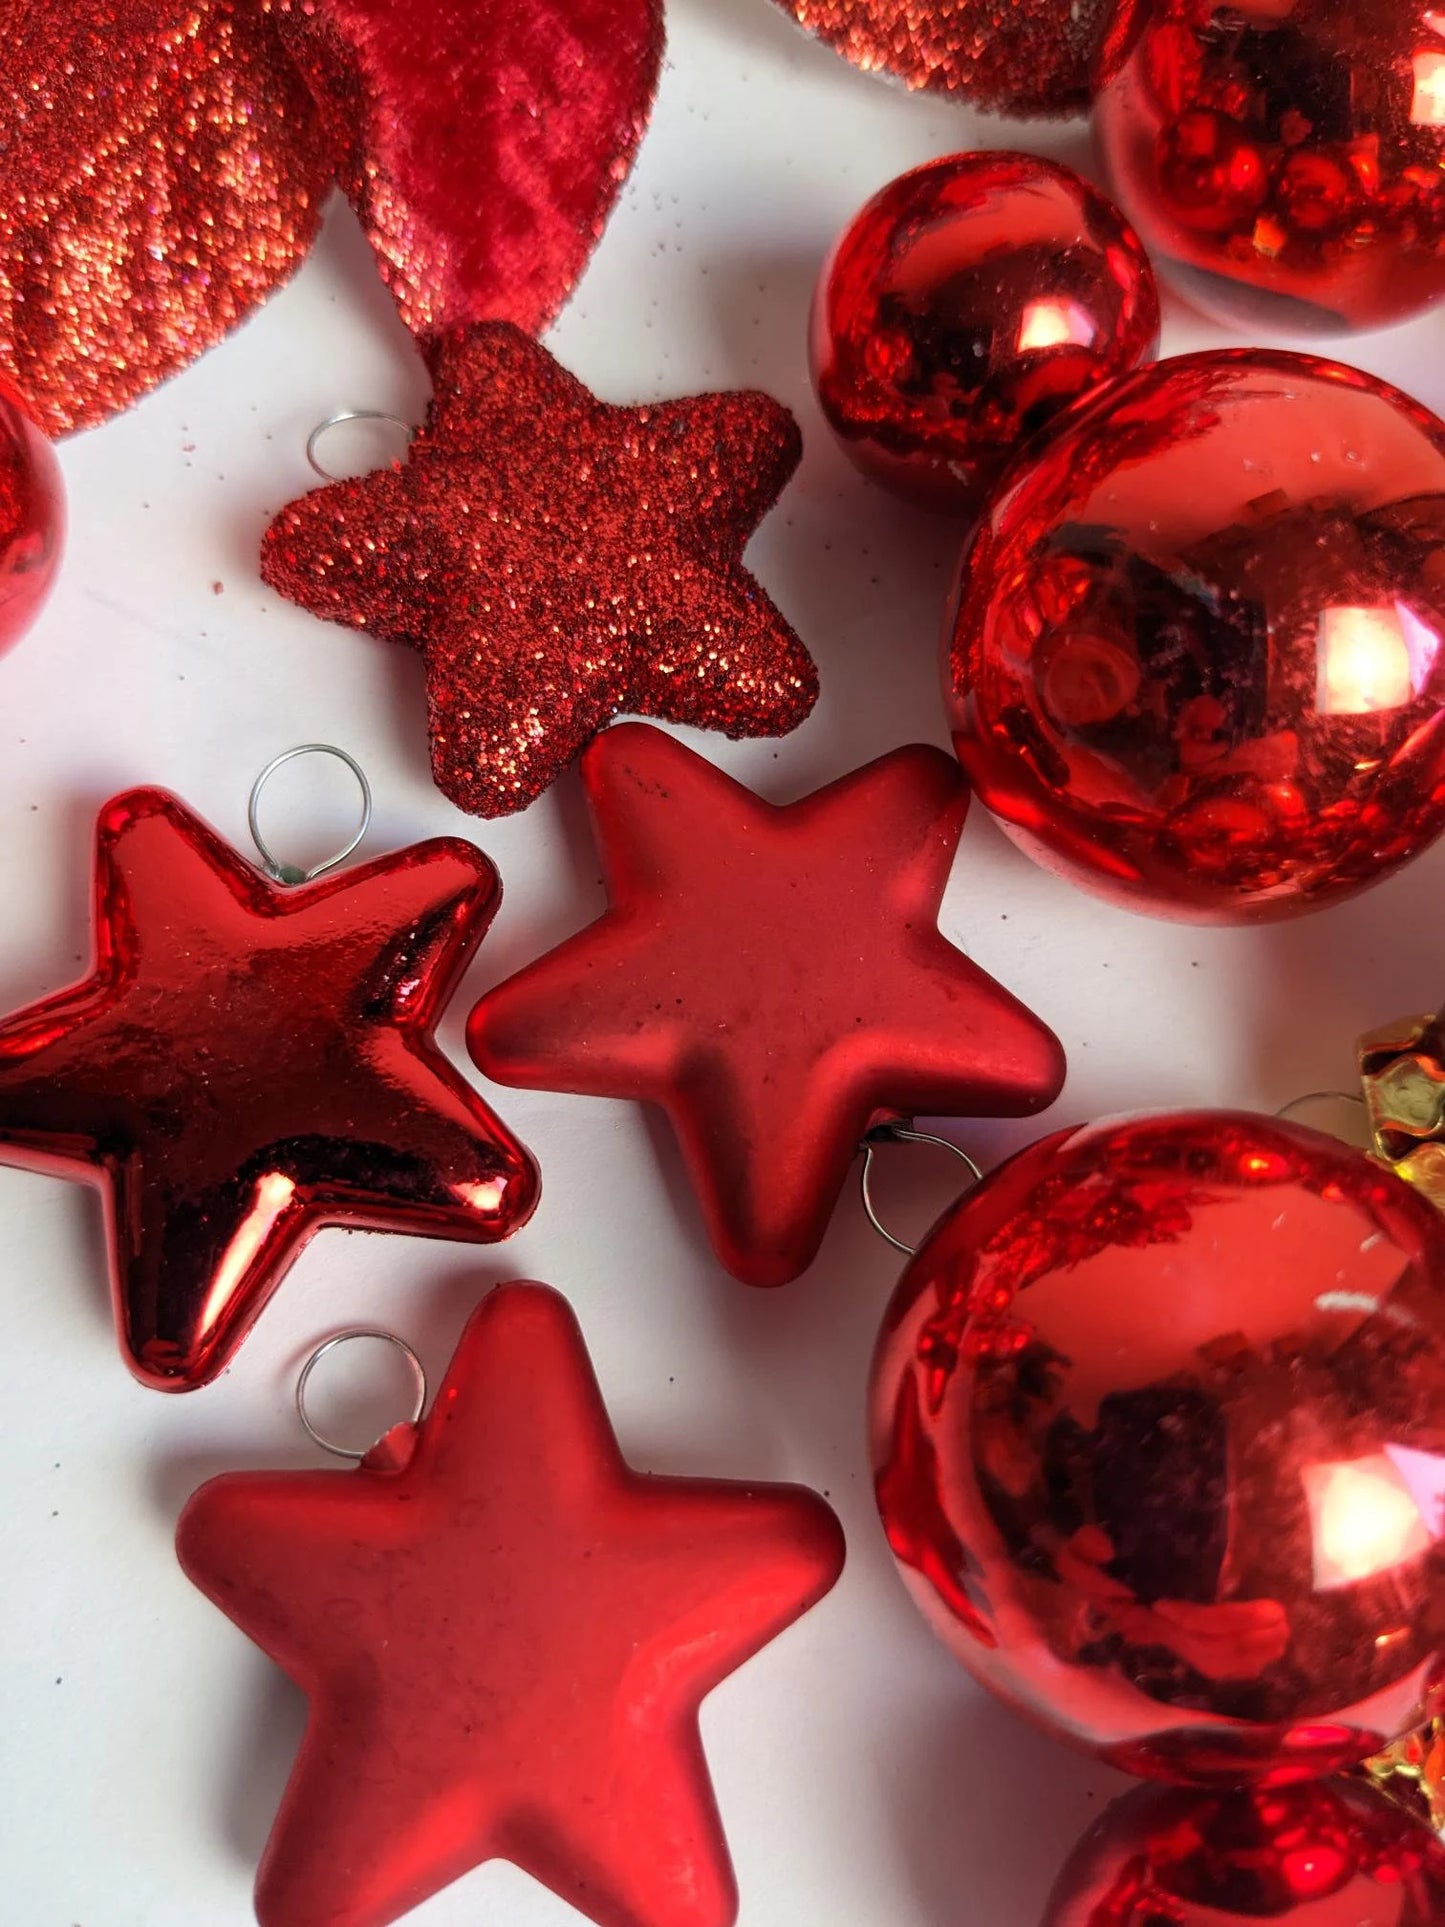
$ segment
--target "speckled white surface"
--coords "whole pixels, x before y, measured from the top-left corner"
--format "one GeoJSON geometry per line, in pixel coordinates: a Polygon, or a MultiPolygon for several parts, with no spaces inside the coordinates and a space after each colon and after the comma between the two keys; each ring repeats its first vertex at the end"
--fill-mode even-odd
{"type": "MultiPolygon", "coordinates": [[[[1117,1783],[986,1702],[931,1640],[896,1581],[872,1514],[861,1436],[865,1362],[896,1264],[847,1198],[813,1273],[783,1294],[751,1294],[720,1275],[706,1253],[670,1140],[632,1107],[504,1092],[498,1106],[542,1159],[546,1195],[533,1225],[496,1254],[331,1232],[311,1246],[226,1379],[197,1397],[166,1401],[131,1384],[112,1347],[96,1204],[86,1191],[0,1171],[4,1579],[0,1594],[0,1916],[16,1927],[244,1927],[252,1872],[301,1728],[299,1697],[179,1575],[170,1550],[175,1511],[200,1479],[219,1468],[315,1463],[289,1406],[298,1358],[338,1322],[378,1321],[408,1336],[438,1370],[479,1290],[504,1275],[546,1278],[576,1303],[625,1447],[646,1468],[806,1480],[830,1492],[850,1536],[850,1568],[830,1600],[709,1699],[703,1730],[743,1894],[742,1927],[1033,1927],[1064,1853],[1117,1783]]],[[[240,842],[249,781],[275,750],[319,735],[361,756],[378,792],[373,850],[467,826],[429,786],[418,666],[402,652],[316,622],[263,593],[253,562],[266,514],[306,486],[305,432],[338,405],[419,410],[424,378],[348,217],[338,210],[306,271],[242,333],[127,416],[63,448],[74,530],[63,584],[40,626],[0,668],[0,1006],[69,982],[87,946],[90,821],[106,794],[139,780],[169,784],[240,842]]],[[[909,738],[942,740],[934,641],[954,539],[856,479],[823,434],[809,391],[803,336],[813,274],[835,232],[874,188],[909,164],[966,145],[1032,145],[1087,166],[1082,127],[1017,129],[859,77],[796,31],[767,0],[672,0],[670,59],[653,128],[616,220],[552,345],[600,394],[620,400],[760,383],[796,408],[808,439],[805,467],[749,554],[823,667],[823,699],[806,728],[782,744],[698,744],[769,795],[787,799],[909,738]]],[[[1196,933],[1115,913],[1032,869],[978,813],[966,832],[943,927],[1059,1030],[1074,1066],[1058,1122],[1164,1102],[1268,1105],[1347,1078],[1357,1030],[1438,1000],[1445,964],[1445,848],[1375,895],[1319,919],[1269,931],[1196,933]]],[[[520,818],[478,833],[504,873],[507,901],[446,1034],[454,1051],[470,996],[595,913],[601,895],[575,779],[520,818]]],[[[413,1915],[417,1927],[567,1927],[579,1917],[521,1876],[500,1864],[478,1871],[413,1915]]],[[[1348,356],[1445,405],[1438,321],[1350,344],[1348,356]]],[[[948,1181],[926,1158],[895,1182],[893,1210],[921,1223],[948,1181]]],[[[1016,1125],[961,1133],[989,1160],[1038,1128],[1016,1125]]],[[[1171,350],[1223,341],[1218,331],[1171,311],[1171,350]]]]}

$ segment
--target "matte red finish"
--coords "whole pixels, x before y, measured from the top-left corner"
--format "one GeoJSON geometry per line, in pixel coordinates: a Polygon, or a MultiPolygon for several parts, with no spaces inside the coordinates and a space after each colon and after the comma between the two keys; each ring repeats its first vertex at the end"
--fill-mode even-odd
{"type": "Polygon", "coordinates": [[[201,1488],[182,1513],[176,1545],[185,1572],[305,1690],[312,1717],[257,1877],[261,1927],[384,1927],[479,1863],[500,1856],[520,1865],[602,1927],[728,1927],[737,1915],[734,1884],[697,1729],[700,1700],[832,1587],[844,1563],[843,1537],[828,1506],[802,1488],[642,1476],[621,1458],[573,1315],[554,1291],[512,1284],[487,1297],[468,1325],[432,1410],[417,1428],[398,1427],[357,1471],[225,1475],[201,1488]]]}
{"type": "Polygon", "coordinates": [[[770,1286],[794,1279],[813,1259],[862,1135],[879,1120],[910,1114],[1027,1114],[1050,1103],[1063,1083],[1064,1054],[1051,1032],[940,935],[936,922],[967,805],[967,790],[945,754],[921,745],[894,752],[788,807],[769,804],[657,729],[635,724],[612,727],[589,747],[582,764],[612,906],[601,919],[488,994],[472,1013],[467,1037],[476,1063],[501,1083],[649,1100],[663,1108],[675,1129],[718,1258],[743,1282],[770,1286]]]}
{"type": "Polygon", "coordinates": [[[1445,24],[1430,0],[1120,0],[1104,52],[1095,123],[1101,153],[1115,191],[1159,265],[1204,310],[1246,331],[1262,324],[1334,333],[1401,322],[1445,296],[1445,24]]]}
{"type": "Polygon", "coordinates": [[[1110,1807],[1084,1838],[1060,1875],[1041,1927],[1258,1927],[1263,1920],[1279,1927],[1438,1927],[1445,1918],[1445,1847],[1434,1833],[1368,1786],[1345,1780],[1220,1795],[1154,1787],[1137,1788],[1110,1807]]]}
{"type": "Polygon", "coordinates": [[[115,1302],[123,1352],[135,1375],[160,1390],[191,1390],[222,1371],[300,1249],[323,1224],[491,1243],[507,1236],[531,1215],[539,1185],[532,1161],[435,1046],[434,1027],[500,900],[495,868],[462,839],[435,839],[301,888],[275,886],[172,795],[144,788],[117,797],[99,816],[95,885],[95,969],[83,982],[0,1023],[0,1160],[95,1182],[105,1194],[115,1302]]]}
{"type": "Polygon", "coordinates": [[[63,550],[66,516],[63,482],[54,451],[17,392],[0,377],[0,654],[4,653],[34,621],[50,592],[63,550]]]}
{"type": "Polygon", "coordinates": [[[1114,206],[1070,169],[1031,155],[991,151],[944,156],[893,181],[863,207],[825,265],[814,302],[811,336],[813,375],[820,403],[845,452],[869,475],[908,499],[970,517],[978,515],[1007,467],[1072,404],[1152,356],[1158,345],[1160,314],[1153,272],[1137,238],[1114,206]]]}
{"type": "Polygon", "coordinates": [[[1115,1120],[1057,1134],[1016,1155],[946,1215],[905,1273],[880,1335],[871,1397],[879,1509],[909,1588],[944,1641],[980,1681],[1058,1735],[1144,1776],[1222,1784],[1307,1778],[1363,1759],[1432,1715],[1445,1682],[1445,1225],[1416,1191],[1338,1141],[1266,1118],[1230,1113],[1183,1113],[1115,1120]]]}
{"type": "Polygon", "coordinates": [[[1310,357],[1240,350],[1182,357],[1130,376],[1047,438],[983,521],[965,564],[946,663],[946,692],[958,755],[981,798],[1035,859],[1131,908],[1202,921],[1254,921],[1315,910],[1389,874],[1429,845],[1445,825],[1445,575],[1445,424],[1375,377],[1310,357]]]}

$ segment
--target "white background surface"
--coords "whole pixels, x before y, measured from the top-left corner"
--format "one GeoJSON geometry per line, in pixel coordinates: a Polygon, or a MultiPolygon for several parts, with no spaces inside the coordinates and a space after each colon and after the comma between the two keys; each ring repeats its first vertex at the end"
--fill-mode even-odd
{"type": "MultiPolygon", "coordinates": [[[[579,1311],[625,1450],[647,1469],[803,1480],[830,1493],[848,1532],[851,1563],[834,1595],[708,1700],[702,1727],[751,1927],[1032,1927],[1071,1842],[1120,1783],[987,1702],[932,1641],[895,1578],[872,1511],[862,1441],[862,1392],[872,1337],[898,1266],[847,1195],[812,1273],[782,1294],[749,1293],[710,1261],[668,1135],[633,1106],[502,1092],[497,1107],[541,1159],[546,1191],[532,1226],[492,1254],[394,1238],[323,1234],[293,1271],[228,1377],[203,1394],[167,1400],[132,1384],[114,1352],[96,1200],[81,1188],[0,1170],[3,1606],[0,1610],[0,1917],[18,1927],[243,1927],[253,1871],[302,1726],[300,1696],[178,1573],[170,1545],[176,1510],[201,1479],[220,1469],[316,1463],[290,1408],[299,1359],[337,1324],[376,1320],[408,1336],[437,1374],[480,1291],[501,1277],[536,1276],[565,1289],[579,1311]]],[[[404,651],[318,622],[262,592],[254,557],[268,515],[306,487],[305,432],[339,405],[421,412],[426,382],[348,215],[339,208],[308,267],[243,331],[125,417],[63,447],[73,531],[63,582],[39,626],[0,667],[0,1008],[10,1009],[77,976],[88,952],[90,838],[97,805],[140,781],[170,785],[240,845],[250,780],[274,751],[319,735],[361,756],[378,793],[372,854],[433,833],[473,833],[502,868],[507,901],[443,1036],[460,1057],[460,1018],[479,991],[594,915],[603,901],[575,777],[516,820],[469,827],[429,784],[419,666],[404,651]]],[[[803,351],[808,295],[822,253],[864,197],[907,165],[967,145],[1028,145],[1088,166],[1081,127],[1013,129],[857,76],[762,0],[672,0],[670,57],[652,130],[620,210],[552,345],[603,397],[623,401],[757,383],[790,403],[805,424],[807,461],[749,558],[820,661],[824,694],[809,724],[782,744],[696,743],[769,796],[785,801],[908,739],[945,740],[936,688],[935,635],[956,537],[859,481],[828,442],[813,405],[803,351]]],[[[1444,847],[1376,894],[1322,917],[1267,931],[1194,932],[1114,912],[1034,870],[977,812],[966,832],[942,927],[1052,1024],[1070,1049],[1072,1077],[1051,1124],[1160,1103],[1259,1104],[1349,1080],[1352,1040],[1364,1026],[1438,1002],[1445,976],[1444,847]]],[[[512,1869],[493,1864],[418,1910],[415,1927],[571,1927],[580,1917],[512,1869]]],[[[1344,355],[1445,405],[1439,320],[1350,344],[1344,355]]],[[[921,1226],[952,1181],[927,1158],[895,1179],[891,1208],[921,1226]]],[[[1045,1127],[981,1124],[957,1134],[988,1160],[1045,1127]]],[[[1170,350],[1223,342],[1222,333],[1171,309],[1170,350]]]]}

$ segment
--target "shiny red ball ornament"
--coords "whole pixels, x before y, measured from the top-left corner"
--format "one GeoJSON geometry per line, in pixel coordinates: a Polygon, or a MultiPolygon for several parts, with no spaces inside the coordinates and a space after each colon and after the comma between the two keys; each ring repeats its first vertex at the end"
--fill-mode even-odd
{"type": "Polygon", "coordinates": [[[814,304],[811,340],[813,375],[820,403],[845,452],[867,473],[906,498],[961,514],[976,515],[1007,465],[1069,405],[1147,359],[1157,348],[1160,321],[1157,290],[1142,246],[1115,207],[1071,170],[1027,154],[984,152],[947,156],[906,174],[875,195],[846,230],[822,273],[814,304]]]}
{"type": "Polygon", "coordinates": [[[1445,1847],[1434,1833],[1368,1786],[1337,1780],[1219,1794],[1155,1787],[1137,1788],[1110,1807],[1080,1843],[1059,1877],[1040,1927],[1258,1927],[1263,1920],[1280,1927],[1438,1927],[1445,1918],[1445,1847]]]}
{"type": "Polygon", "coordinates": [[[1225,1785],[1319,1776],[1367,1757],[1432,1714],[1445,1681],[1445,1223],[1410,1186],[1335,1140],[1272,1119],[1232,1113],[1180,1113],[1105,1122],[1056,1134],[1016,1155],[947,1213],[904,1274],[879,1338],[870,1403],[877,1497],[890,1544],[917,1602],[950,1648],[985,1686],[1056,1734],[1142,1776],[1225,1785]]]}
{"type": "Polygon", "coordinates": [[[1384,326],[1421,312],[1445,296],[1445,17],[1425,0],[1122,0],[1105,47],[1095,114],[1100,149],[1115,192],[1161,267],[1204,310],[1241,329],[1266,324],[1331,332],[1384,326]]]}
{"type": "Polygon", "coordinates": [[[48,596],[60,562],[65,530],[65,502],[59,465],[51,446],[17,392],[0,377],[0,654],[4,653],[33,622],[48,596]]]}
{"type": "Polygon", "coordinates": [[[1035,859],[1129,907],[1201,921],[1249,921],[1301,913],[1347,896],[1417,856],[1445,827],[1445,424],[1370,375],[1296,354],[1238,351],[1182,357],[1129,376],[1063,424],[993,504],[968,553],[951,627],[945,685],[958,756],[984,802],[1035,859]]]}
{"type": "Polygon", "coordinates": [[[482,1862],[500,1856],[524,1868],[600,1927],[732,1927],[737,1894],[697,1727],[701,1699],[830,1590],[844,1565],[843,1536],[827,1504],[803,1488],[643,1475],[623,1461],[573,1314],[555,1291],[511,1284],[489,1295],[468,1324],[431,1411],[420,1424],[395,1427],[356,1470],[229,1474],[200,1488],[178,1522],[177,1549],[184,1571],[307,1692],[312,1714],[257,1877],[256,1911],[261,1927],[386,1927],[482,1862]]]}

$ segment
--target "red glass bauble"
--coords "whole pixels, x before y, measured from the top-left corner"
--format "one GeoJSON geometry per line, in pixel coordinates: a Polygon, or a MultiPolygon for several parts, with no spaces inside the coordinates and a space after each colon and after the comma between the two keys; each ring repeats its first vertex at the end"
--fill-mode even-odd
{"type": "Polygon", "coordinates": [[[1048,1728],[1123,1768],[1163,1779],[1229,1784],[1315,1776],[1362,1759],[1428,1717],[1441,1694],[1445,1632],[1445,1226],[1417,1192],[1338,1141],[1275,1120],[1234,1113],[1188,1113],[1111,1121],[1057,1134],[1018,1154],[951,1210],[907,1269],[884,1325],[875,1362],[871,1413],[878,1500],[892,1549],[925,1615],[977,1679],[1048,1728]]]}
{"type": "Polygon", "coordinates": [[[1263,1920],[1285,1927],[1436,1927],[1445,1917],[1445,1847],[1431,1831],[1366,1785],[1336,1781],[1216,1795],[1155,1787],[1137,1788],[1106,1811],[1065,1864],[1041,1927],[1256,1927],[1263,1920]]]}
{"type": "Polygon", "coordinates": [[[1138,239],[1111,203],[1070,170],[1028,154],[982,152],[942,158],[899,178],[873,197],[845,232],[822,273],[814,306],[811,343],[814,379],[822,409],[845,450],[865,472],[907,498],[963,514],[976,514],[1020,448],[1074,402],[1153,355],[1159,336],[1159,304],[1152,271],[1138,239]]]}
{"type": "Polygon", "coordinates": [[[1425,309],[1445,292],[1445,20],[1423,0],[1122,0],[1105,51],[1095,117],[1102,154],[1117,194],[1158,261],[1200,306],[1235,326],[1270,323],[1335,332],[1388,325],[1425,309]]]}
{"type": "Polygon", "coordinates": [[[946,679],[957,753],[980,795],[1035,859],[1131,907],[1204,921],[1244,921],[1301,913],[1356,891],[1417,855],[1445,825],[1445,425],[1374,377],[1309,357],[1241,350],[1179,358],[1132,375],[1060,426],[994,504],[975,537],[957,600],[946,679]]]}
{"type": "Polygon", "coordinates": [[[65,504],[59,465],[52,448],[16,391],[0,378],[0,655],[32,624],[49,593],[60,560],[65,530],[65,504]]]}

